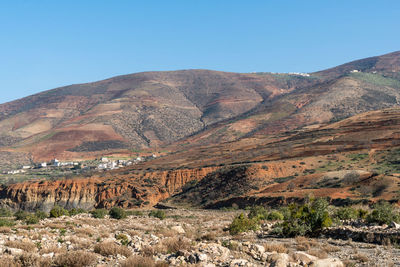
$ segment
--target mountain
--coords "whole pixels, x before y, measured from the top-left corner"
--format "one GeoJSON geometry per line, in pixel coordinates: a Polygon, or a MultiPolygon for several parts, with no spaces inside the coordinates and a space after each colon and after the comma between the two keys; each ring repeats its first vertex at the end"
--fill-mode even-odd
{"type": "Polygon", "coordinates": [[[95,173],[88,177],[78,177],[74,179],[42,180],[12,184],[0,187],[0,206],[31,210],[40,209],[48,210],[56,204],[69,208],[78,207],[86,209],[119,206],[130,208],[144,207],[161,203],[165,206],[192,206],[204,208],[230,207],[234,204],[243,207],[256,204],[282,204],[300,200],[309,195],[328,197],[336,204],[363,203],[380,199],[400,202],[400,166],[400,107],[368,112],[337,122],[311,129],[307,128],[285,133],[274,139],[266,137],[262,139],[246,138],[239,141],[229,142],[211,146],[201,146],[186,150],[181,150],[159,158],[128,167],[103,173],[95,173]]]}
{"type": "Polygon", "coordinates": [[[389,54],[355,61],[327,70],[309,74],[290,74],[256,73],[247,74],[229,73],[205,70],[192,70],[140,73],[116,77],[93,83],[73,85],[54,89],[11,102],[0,105],[0,162],[3,166],[7,163],[48,160],[52,158],[69,159],[92,158],[103,154],[107,151],[125,151],[164,147],[178,142],[193,145],[206,145],[238,140],[247,137],[257,137],[289,131],[303,126],[331,122],[369,111],[387,108],[398,105],[400,97],[400,51],[389,54]]]}

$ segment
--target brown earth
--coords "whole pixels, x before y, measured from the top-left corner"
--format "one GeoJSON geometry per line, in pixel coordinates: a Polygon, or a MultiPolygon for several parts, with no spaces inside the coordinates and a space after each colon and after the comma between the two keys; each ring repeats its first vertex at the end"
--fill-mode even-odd
{"type": "MultiPolygon", "coordinates": [[[[121,141],[124,145],[125,153],[132,149],[160,150],[161,147],[175,143],[195,145],[210,145],[239,140],[248,137],[263,138],[267,135],[273,135],[294,130],[307,125],[326,123],[343,119],[360,113],[397,106],[400,98],[400,51],[385,55],[359,60],[320,72],[313,73],[308,77],[297,75],[265,73],[242,74],[203,70],[192,70],[140,73],[116,77],[92,83],[66,86],[0,105],[0,151],[13,151],[17,153],[24,153],[34,161],[40,161],[55,157],[62,160],[86,158],[88,153],[92,158],[112,151],[120,151],[121,147],[114,141],[121,141]],[[96,148],[89,151],[83,151],[85,142],[99,143],[96,148]],[[352,73],[353,69],[361,72],[352,73]],[[110,143],[104,146],[105,141],[110,143]]],[[[10,157],[10,164],[17,162],[18,157],[10,157]]]]}

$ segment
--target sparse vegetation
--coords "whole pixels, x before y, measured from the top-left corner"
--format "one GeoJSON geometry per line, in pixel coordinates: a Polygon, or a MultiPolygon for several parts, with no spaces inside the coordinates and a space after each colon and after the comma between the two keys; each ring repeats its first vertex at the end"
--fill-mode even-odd
{"type": "Polygon", "coordinates": [[[107,215],[108,215],[108,211],[105,209],[96,209],[90,212],[91,214],[94,218],[98,218],[102,219],[103,218],[107,215]]]}
{"type": "Polygon", "coordinates": [[[127,217],[126,211],[124,209],[117,207],[113,207],[109,212],[110,217],[116,219],[123,219],[127,217]]]}
{"type": "Polygon", "coordinates": [[[383,201],[381,201],[374,205],[373,209],[371,213],[367,215],[367,218],[366,218],[369,223],[376,223],[380,225],[387,224],[389,224],[393,222],[399,222],[400,220],[400,213],[396,212],[393,206],[387,202],[383,201]]]}
{"type": "Polygon", "coordinates": [[[233,235],[237,234],[251,230],[257,230],[259,227],[259,220],[255,218],[250,219],[242,213],[239,216],[235,217],[231,224],[229,226],[229,231],[231,235],[233,235]]]}
{"type": "Polygon", "coordinates": [[[149,216],[151,217],[155,217],[160,219],[161,220],[165,219],[166,217],[165,211],[161,210],[153,210],[149,212],[149,216]]]}
{"type": "Polygon", "coordinates": [[[57,205],[53,207],[50,211],[50,217],[53,218],[57,218],[63,216],[68,216],[69,214],[67,210],[57,205]]]}
{"type": "Polygon", "coordinates": [[[290,237],[296,236],[300,236],[309,235],[309,236],[316,235],[323,229],[331,225],[332,221],[328,211],[328,202],[324,199],[318,198],[308,200],[304,205],[300,205],[294,204],[289,205],[289,216],[285,218],[283,223],[280,223],[275,226],[275,233],[290,237]]]}

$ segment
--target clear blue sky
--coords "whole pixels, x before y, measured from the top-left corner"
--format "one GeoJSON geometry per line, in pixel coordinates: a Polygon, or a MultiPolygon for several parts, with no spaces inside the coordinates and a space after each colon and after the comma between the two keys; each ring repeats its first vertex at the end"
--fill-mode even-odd
{"type": "Polygon", "coordinates": [[[311,0],[262,0],[258,1],[212,0],[163,0],[157,1],[87,0],[83,1],[5,0],[0,2],[0,103],[64,85],[94,81],[122,74],[153,70],[171,70],[197,68],[239,72],[265,71],[280,72],[309,72],[327,68],[353,60],[400,50],[400,0],[337,0],[333,1],[311,0]]]}

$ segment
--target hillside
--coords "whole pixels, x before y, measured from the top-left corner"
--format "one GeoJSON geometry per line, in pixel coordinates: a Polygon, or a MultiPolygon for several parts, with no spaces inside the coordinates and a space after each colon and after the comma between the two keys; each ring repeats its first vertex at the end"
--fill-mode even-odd
{"type": "MultiPolygon", "coordinates": [[[[181,71],[140,73],[116,77],[93,83],[74,85],[58,88],[0,105],[0,162],[3,166],[8,164],[47,160],[54,158],[65,159],[93,158],[103,154],[107,151],[155,150],[172,144],[209,145],[238,140],[247,137],[262,137],[269,134],[277,134],[308,125],[325,123],[335,121],[368,111],[387,108],[398,105],[400,97],[400,51],[390,54],[356,61],[323,71],[308,75],[263,73],[239,74],[204,70],[185,70],[181,71]]],[[[171,146],[166,150],[173,151],[175,147],[171,146]]]]}
{"type": "Polygon", "coordinates": [[[299,201],[308,195],[331,197],[333,203],[361,202],[385,199],[396,202],[400,200],[400,169],[398,165],[400,158],[399,146],[400,108],[394,108],[361,114],[342,121],[312,129],[305,128],[297,131],[283,134],[273,140],[269,138],[260,139],[246,138],[239,141],[204,147],[198,147],[180,151],[140,164],[113,171],[96,173],[89,177],[84,177],[54,181],[34,181],[3,186],[0,190],[1,205],[30,210],[40,209],[49,210],[55,203],[69,208],[78,207],[87,209],[104,207],[110,208],[116,205],[128,208],[144,207],[166,201],[165,205],[213,208],[230,206],[234,203],[242,207],[258,203],[271,204],[299,201]]]}

